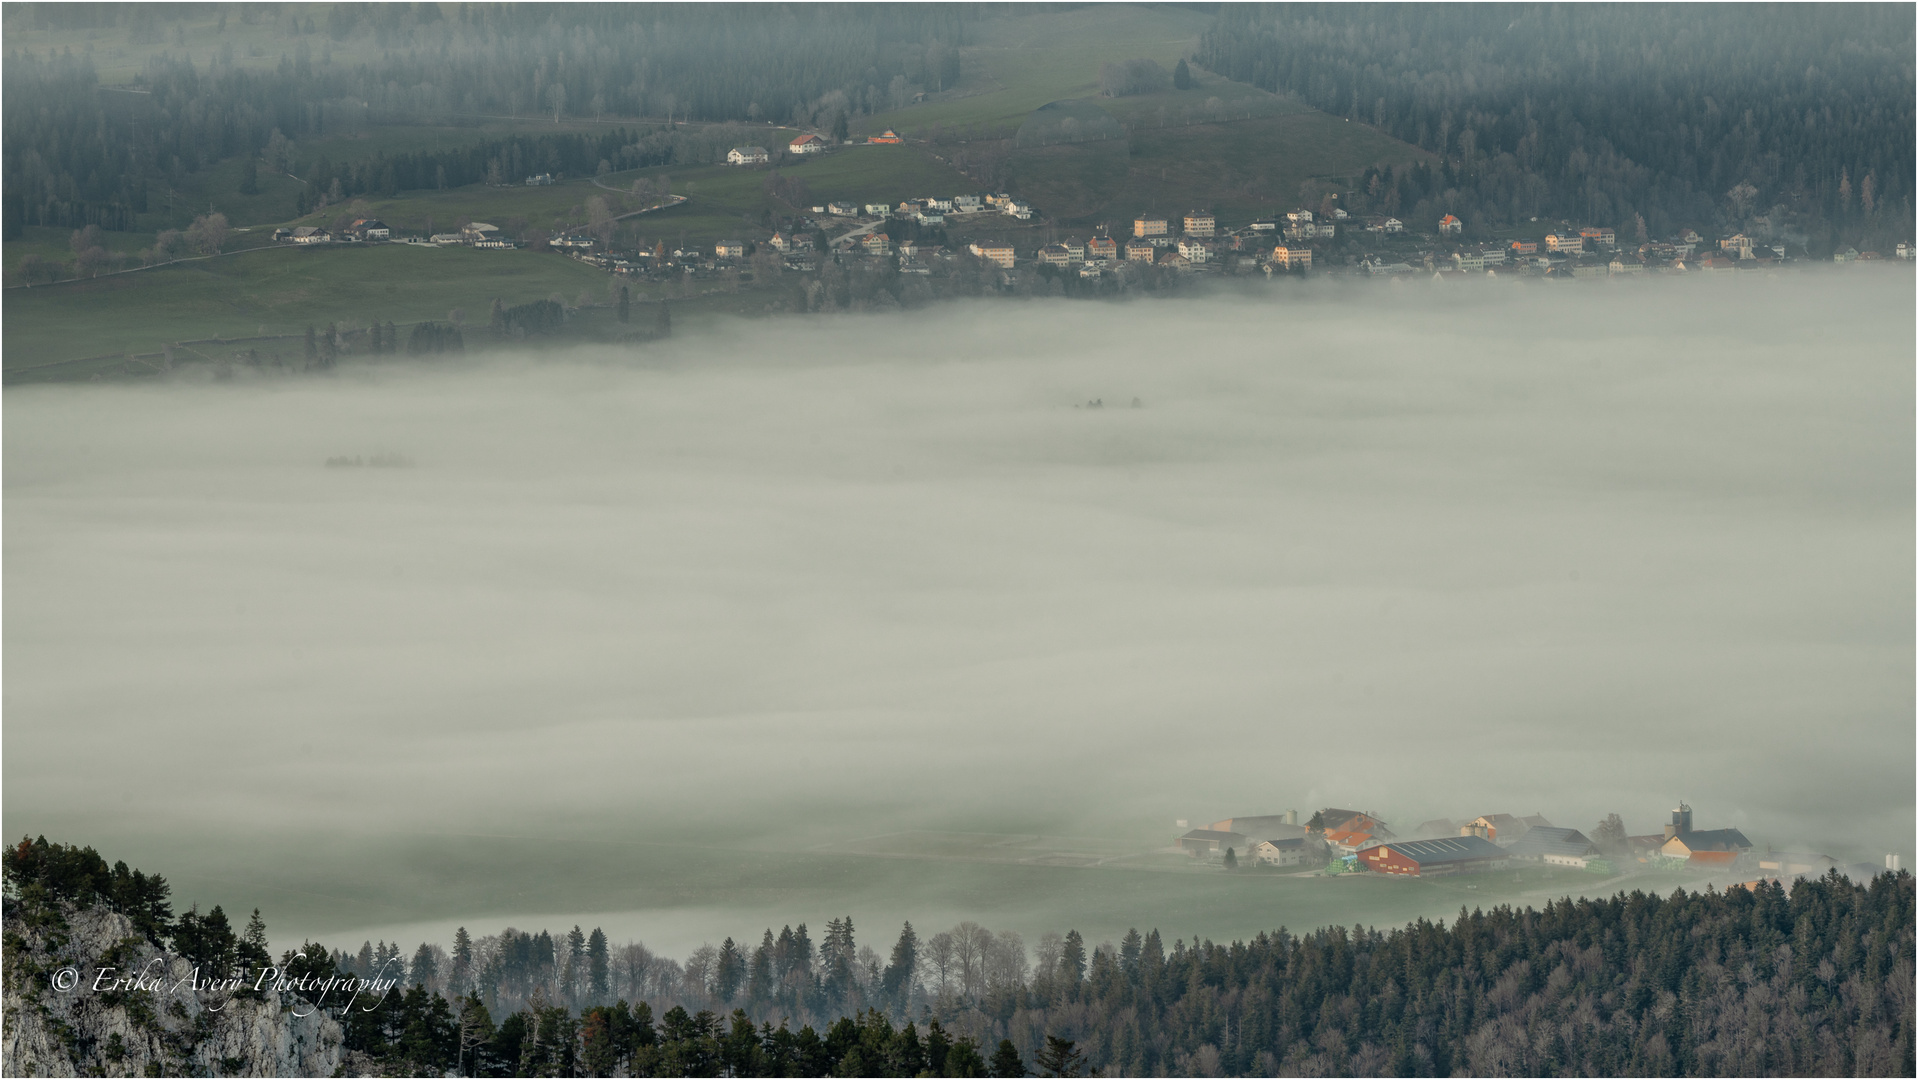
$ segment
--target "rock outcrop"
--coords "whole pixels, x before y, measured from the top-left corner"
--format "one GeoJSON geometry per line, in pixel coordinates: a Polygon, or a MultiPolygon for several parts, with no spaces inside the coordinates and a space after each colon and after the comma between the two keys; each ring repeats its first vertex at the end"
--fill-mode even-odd
{"type": "Polygon", "coordinates": [[[342,1031],[335,1019],[292,994],[235,985],[234,972],[207,972],[141,937],[130,920],[102,905],[84,909],[62,902],[54,919],[44,910],[29,921],[10,911],[4,925],[4,1036],[0,1054],[0,1075],[11,1076],[332,1076],[343,1062],[342,1031]]]}

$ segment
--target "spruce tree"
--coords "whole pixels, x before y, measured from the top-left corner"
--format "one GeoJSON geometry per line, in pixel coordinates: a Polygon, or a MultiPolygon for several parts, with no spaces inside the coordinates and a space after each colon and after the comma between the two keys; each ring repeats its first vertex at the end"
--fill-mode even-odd
{"type": "Polygon", "coordinates": [[[1014,1044],[1008,1039],[1002,1039],[989,1064],[991,1076],[997,1078],[1020,1078],[1028,1075],[1023,1060],[1014,1044]]]}
{"type": "Polygon", "coordinates": [[[1185,59],[1180,59],[1175,69],[1173,81],[1175,88],[1181,90],[1190,89],[1193,83],[1189,67],[1185,59]]]}

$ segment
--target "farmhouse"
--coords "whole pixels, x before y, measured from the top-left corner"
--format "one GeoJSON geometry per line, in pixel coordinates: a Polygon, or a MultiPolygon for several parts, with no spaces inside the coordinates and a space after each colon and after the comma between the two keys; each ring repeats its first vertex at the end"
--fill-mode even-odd
{"type": "Polygon", "coordinates": [[[788,148],[789,152],[795,154],[809,154],[823,152],[826,148],[825,140],[816,135],[808,133],[801,135],[790,142],[788,148]]]}
{"type": "Polygon", "coordinates": [[[1303,865],[1310,861],[1315,845],[1309,845],[1307,840],[1301,837],[1259,841],[1251,849],[1250,855],[1254,862],[1270,865],[1283,866],[1303,865]]]}
{"type": "Polygon", "coordinates": [[[733,165],[744,165],[763,164],[769,162],[769,154],[764,148],[756,146],[734,147],[727,153],[727,163],[733,165]]]}
{"type": "Polygon", "coordinates": [[[1359,863],[1369,869],[1386,874],[1427,877],[1488,871],[1500,868],[1509,860],[1509,854],[1481,836],[1460,837],[1389,843],[1360,851],[1357,856],[1359,863]]]}
{"type": "Polygon", "coordinates": [[[1659,849],[1662,856],[1673,859],[1683,859],[1694,865],[1731,865],[1739,855],[1749,851],[1752,845],[1738,829],[1690,831],[1671,838],[1659,849]]]}
{"type": "Polygon", "coordinates": [[[314,227],[301,227],[293,230],[291,236],[291,241],[296,244],[312,244],[329,242],[331,238],[325,230],[314,227]]]}
{"type": "Polygon", "coordinates": [[[352,222],[348,231],[363,240],[384,240],[389,239],[391,234],[390,229],[382,220],[370,218],[360,218],[352,222]]]}
{"type": "Polygon", "coordinates": [[[472,222],[461,227],[460,234],[463,242],[475,244],[486,241],[498,239],[499,233],[498,227],[489,223],[481,222],[472,222]]]}
{"type": "Polygon", "coordinates": [[[886,129],[881,135],[869,137],[869,144],[899,144],[903,142],[903,138],[891,129],[886,129]]]}

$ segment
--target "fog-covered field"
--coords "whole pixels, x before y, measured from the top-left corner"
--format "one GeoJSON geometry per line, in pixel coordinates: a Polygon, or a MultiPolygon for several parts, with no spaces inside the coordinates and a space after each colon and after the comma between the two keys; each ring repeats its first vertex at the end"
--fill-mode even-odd
{"type": "MultiPolygon", "coordinates": [[[[180,902],[263,908],[275,935],[376,936],[397,927],[601,924],[666,948],[854,910],[890,925],[980,916],[1025,931],[1098,907],[1097,919],[1220,935],[1340,917],[1300,888],[1153,870],[861,858],[816,849],[907,829],[1062,834],[1144,849],[1171,842],[1177,820],[1336,806],[1374,809],[1396,825],[1511,811],[1586,829],[1610,810],[1647,833],[1684,797],[1703,828],[1737,825],[1754,840],[1872,859],[1913,850],[1913,324],[1911,275],[1894,271],[1585,288],[1295,290],[1282,300],[946,306],[906,315],[740,323],[635,353],[585,349],[347,370],[319,379],[16,388],[5,393],[5,819],[9,836],[42,832],[174,877],[180,902]],[[401,455],[406,467],[324,467],[328,458],[401,455]]],[[[1380,918],[1460,901],[1409,892],[1360,906],[1380,918]]]]}

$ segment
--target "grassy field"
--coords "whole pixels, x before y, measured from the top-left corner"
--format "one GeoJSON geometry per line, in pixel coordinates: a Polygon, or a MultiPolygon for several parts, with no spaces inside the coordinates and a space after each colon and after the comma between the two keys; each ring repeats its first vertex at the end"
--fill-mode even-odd
{"type": "Polygon", "coordinates": [[[1185,54],[1211,19],[1205,14],[1185,9],[1110,5],[1065,12],[1038,12],[992,20],[980,26],[976,42],[962,50],[962,86],[923,104],[870,117],[861,129],[873,134],[888,127],[907,133],[927,134],[936,125],[948,129],[979,129],[1010,134],[1032,110],[1056,100],[1086,97],[1097,92],[1100,69],[1104,63],[1136,58],[1154,59],[1169,71],[1185,54]]]}
{"type": "Polygon", "coordinates": [[[1423,155],[1417,149],[1358,124],[1314,111],[1261,116],[1246,120],[1135,130],[1128,142],[1116,140],[1018,149],[1011,156],[1015,188],[1051,214],[1067,223],[1129,222],[1136,214],[1176,215],[1194,206],[1211,208],[1222,216],[1221,225],[1234,225],[1318,199],[1305,190],[1336,189],[1371,164],[1412,162],[1423,155]]]}
{"type": "Polygon", "coordinates": [[[157,350],[166,342],[204,338],[302,333],[306,325],[336,322],[362,327],[375,319],[400,323],[444,318],[457,307],[482,325],[495,296],[510,305],[561,294],[570,301],[583,291],[603,298],[610,278],[603,272],[556,254],[377,245],[368,247],[274,248],[172,265],[142,272],[6,292],[5,297],[5,365],[8,372],[56,360],[157,350]]]}

